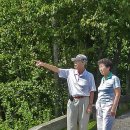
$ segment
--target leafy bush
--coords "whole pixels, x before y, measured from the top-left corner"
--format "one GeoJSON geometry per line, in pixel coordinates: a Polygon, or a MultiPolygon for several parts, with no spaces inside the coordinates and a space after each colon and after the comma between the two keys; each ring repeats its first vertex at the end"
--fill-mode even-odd
{"type": "Polygon", "coordinates": [[[44,86],[36,86],[38,85],[34,82],[19,81],[15,81],[13,82],[4,84],[0,84],[0,95],[1,105],[2,105],[5,116],[6,121],[5,119],[3,126],[6,122],[6,127],[8,127],[14,129],[18,129],[18,128],[22,130],[23,128],[23,130],[27,129],[32,126],[32,125],[41,123],[45,121],[47,121],[53,118],[52,115],[52,110],[53,106],[51,96],[50,98],[49,94],[45,93],[44,86]]]}
{"type": "Polygon", "coordinates": [[[129,51],[130,37],[130,20],[129,13],[130,5],[128,0],[119,1],[102,0],[98,1],[76,0],[64,0],[63,1],[55,0],[0,0],[0,35],[1,33],[0,42],[0,110],[2,110],[2,114],[0,113],[1,118],[0,129],[4,130],[15,129],[25,130],[33,125],[38,124],[53,118],[53,117],[60,116],[66,108],[67,94],[67,89],[63,86],[67,86],[63,80],[55,82],[54,77],[49,71],[46,71],[36,68],[34,64],[35,59],[42,60],[53,65],[54,61],[54,54],[55,52],[58,58],[57,63],[58,65],[66,68],[71,67],[70,59],[78,53],[83,53],[87,55],[89,60],[88,62],[87,69],[94,73],[97,85],[100,81],[100,75],[97,67],[97,61],[103,57],[108,57],[112,59],[114,63],[114,70],[120,78],[123,85],[123,95],[127,92],[126,86],[128,86],[130,67],[128,62],[130,55],[129,51]],[[58,46],[58,49],[54,52],[54,43],[58,46]],[[128,78],[126,83],[126,78],[128,78]]]}

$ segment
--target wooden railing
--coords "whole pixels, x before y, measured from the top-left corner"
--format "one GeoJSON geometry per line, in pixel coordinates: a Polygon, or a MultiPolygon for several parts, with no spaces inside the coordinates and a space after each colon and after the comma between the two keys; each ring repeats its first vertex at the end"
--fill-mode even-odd
{"type": "MultiPolygon", "coordinates": [[[[67,116],[65,115],[60,117],[59,117],[48,122],[41,124],[30,129],[28,130],[61,130],[66,128],[67,124],[67,116]]],[[[123,104],[128,103],[130,103],[130,95],[128,96],[121,96],[121,99],[120,100],[118,109],[120,109],[121,108],[123,104]]],[[[93,105],[93,107],[91,117],[92,119],[96,119],[96,114],[95,105],[93,105]]]]}

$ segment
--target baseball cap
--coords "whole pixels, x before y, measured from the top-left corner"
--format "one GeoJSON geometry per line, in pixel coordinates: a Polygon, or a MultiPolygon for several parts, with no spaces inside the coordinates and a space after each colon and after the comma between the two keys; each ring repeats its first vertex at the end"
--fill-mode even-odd
{"type": "Polygon", "coordinates": [[[75,58],[71,58],[71,61],[79,61],[79,60],[83,61],[87,61],[87,57],[86,56],[82,54],[78,54],[75,58]]]}

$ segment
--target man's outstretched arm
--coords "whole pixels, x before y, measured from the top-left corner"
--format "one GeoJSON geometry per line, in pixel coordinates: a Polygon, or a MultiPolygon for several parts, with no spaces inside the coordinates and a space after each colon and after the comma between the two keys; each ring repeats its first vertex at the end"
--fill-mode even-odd
{"type": "Polygon", "coordinates": [[[53,65],[48,64],[40,61],[36,61],[36,66],[41,67],[47,68],[48,69],[54,72],[58,73],[59,72],[59,68],[53,65]]]}

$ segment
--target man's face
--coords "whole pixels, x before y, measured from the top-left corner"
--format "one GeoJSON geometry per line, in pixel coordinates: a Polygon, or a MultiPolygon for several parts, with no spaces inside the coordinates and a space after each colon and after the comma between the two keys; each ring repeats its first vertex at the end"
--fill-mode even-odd
{"type": "Polygon", "coordinates": [[[79,60],[75,61],[74,62],[74,68],[78,70],[85,67],[83,66],[85,65],[83,61],[79,60]]]}
{"type": "Polygon", "coordinates": [[[99,70],[101,74],[105,76],[109,74],[108,73],[110,72],[110,67],[106,67],[104,64],[100,64],[99,66],[99,70]]]}

